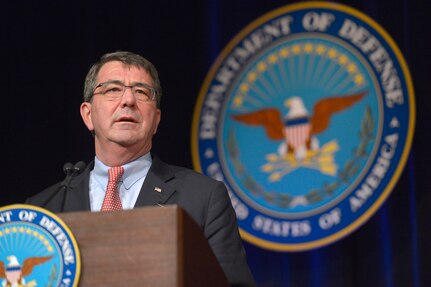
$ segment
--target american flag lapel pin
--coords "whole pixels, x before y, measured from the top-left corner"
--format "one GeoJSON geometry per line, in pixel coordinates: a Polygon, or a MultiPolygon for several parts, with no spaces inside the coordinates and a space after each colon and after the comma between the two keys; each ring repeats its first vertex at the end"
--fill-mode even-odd
{"type": "Polygon", "coordinates": [[[162,191],[162,189],[158,187],[155,187],[154,190],[155,191],[159,193],[163,192],[162,191]]]}

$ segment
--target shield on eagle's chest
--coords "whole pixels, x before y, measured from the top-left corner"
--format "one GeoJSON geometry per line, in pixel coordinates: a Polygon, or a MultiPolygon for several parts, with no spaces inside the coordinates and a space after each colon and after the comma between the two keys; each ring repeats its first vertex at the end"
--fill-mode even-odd
{"type": "Polygon", "coordinates": [[[284,132],[287,143],[294,149],[300,148],[306,144],[310,137],[311,126],[308,118],[301,118],[297,119],[291,119],[285,121],[285,125],[284,132]]]}

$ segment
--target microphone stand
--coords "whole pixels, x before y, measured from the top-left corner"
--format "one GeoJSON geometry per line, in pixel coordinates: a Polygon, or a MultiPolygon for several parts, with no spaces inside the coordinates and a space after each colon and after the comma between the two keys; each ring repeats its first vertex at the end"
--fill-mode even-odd
{"type": "Polygon", "coordinates": [[[61,202],[60,210],[59,210],[61,213],[64,209],[66,194],[70,184],[73,178],[84,170],[86,165],[84,162],[80,161],[81,162],[78,162],[74,165],[70,163],[69,162],[64,165],[63,170],[66,174],[65,178],[57,190],[50,195],[41,206],[41,207],[45,207],[54,197],[56,195],[60,192],[63,191],[62,195],[63,195],[61,202]]]}
{"type": "Polygon", "coordinates": [[[83,161],[79,161],[74,165],[71,174],[70,172],[70,176],[66,176],[62,184],[63,190],[63,195],[60,212],[63,212],[65,204],[66,196],[67,192],[69,188],[70,183],[75,176],[79,174],[84,170],[86,165],[83,161]]]}

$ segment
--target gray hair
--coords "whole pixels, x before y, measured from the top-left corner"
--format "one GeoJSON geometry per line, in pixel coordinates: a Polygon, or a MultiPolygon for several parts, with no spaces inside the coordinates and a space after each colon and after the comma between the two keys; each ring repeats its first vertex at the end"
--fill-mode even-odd
{"type": "Polygon", "coordinates": [[[162,94],[162,90],[158,73],[154,65],[149,61],[143,57],[137,54],[131,52],[123,51],[116,51],[118,52],[109,53],[105,54],[101,57],[99,62],[95,63],[90,69],[85,79],[83,100],[86,102],[92,102],[94,90],[96,86],[97,77],[102,66],[108,62],[117,61],[121,62],[128,66],[132,66],[144,69],[151,77],[153,81],[153,85],[156,92],[157,107],[160,108],[160,103],[162,94]]]}

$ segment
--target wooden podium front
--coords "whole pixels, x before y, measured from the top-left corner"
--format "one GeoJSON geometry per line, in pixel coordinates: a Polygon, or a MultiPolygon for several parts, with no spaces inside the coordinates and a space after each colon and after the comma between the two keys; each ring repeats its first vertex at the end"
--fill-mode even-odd
{"type": "Polygon", "coordinates": [[[202,286],[215,287],[229,286],[225,276],[201,230],[185,211],[176,205],[171,206],[138,208],[131,210],[107,212],[70,212],[57,214],[71,230],[77,241],[81,255],[81,273],[79,287],[93,286],[147,286],[156,287],[160,286],[173,287],[179,286],[184,287],[202,286]]]}

